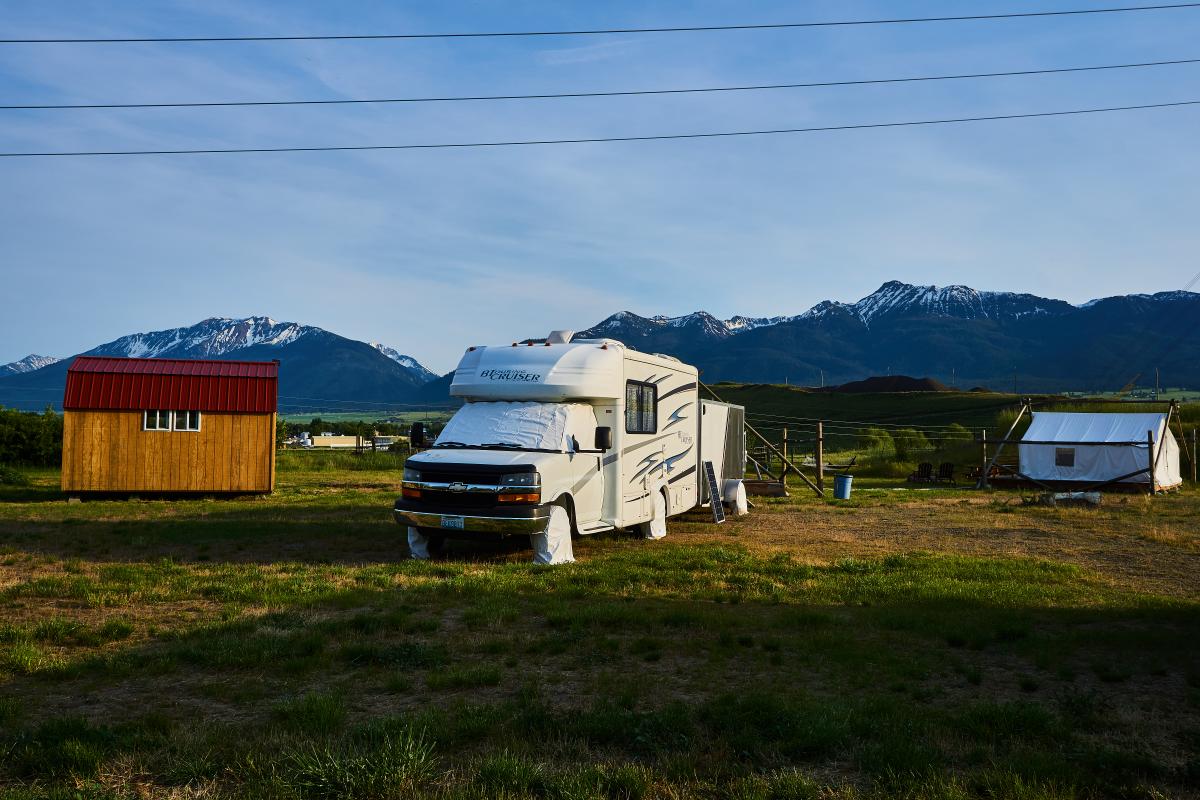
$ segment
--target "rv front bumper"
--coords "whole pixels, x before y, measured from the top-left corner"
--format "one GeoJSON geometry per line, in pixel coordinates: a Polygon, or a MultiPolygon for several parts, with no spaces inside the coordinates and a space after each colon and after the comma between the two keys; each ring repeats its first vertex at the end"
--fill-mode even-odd
{"type": "Polygon", "coordinates": [[[481,537],[497,537],[540,533],[545,530],[550,514],[551,504],[516,508],[454,509],[423,506],[399,498],[395,503],[393,514],[395,521],[400,525],[413,527],[450,536],[481,537]]]}

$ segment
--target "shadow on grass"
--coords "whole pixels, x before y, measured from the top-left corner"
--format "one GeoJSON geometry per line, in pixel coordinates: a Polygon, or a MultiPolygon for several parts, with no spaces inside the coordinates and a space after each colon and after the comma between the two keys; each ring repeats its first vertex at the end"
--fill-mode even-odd
{"type": "MultiPolygon", "coordinates": [[[[1130,685],[1157,675],[1162,680],[1142,693],[1190,691],[1200,626],[1193,607],[1152,601],[1063,609],[1097,589],[1069,568],[916,556],[815,567],[718,548],[663,548],[555,570],[504,564],[482,572],[461,563],[368,567],[334,581],[317,569],[272,576],[249,575],[236,564],[213,565],[220,574],[200,579],[181,564],[119,565],[81,589],[111,606],[163,597],[194,597],[275,609],[160,635],[150,642],[49,665],[5,686],[26,699],[87,684],[100,714],[22,719],[23,709],[10,706],[0,746],[0,781],[46,780],[59,786],[127,773],[162,788],[213,784],[215,791],[270,797],[369,796],[347,788],[403,773],[411,797],[449,785],[487,795],[644,797],[653,783],[725,795],[747,782],[769,784],[786,774],[819,788],[811,774],[839,773],[885,797],[1066,797],[1187,786],[1197,764],[1165,757],[1113,703],[1119,687],[1095,695],[1083,679],[1063,680],[1060,690],[1015,698],[996,685],[1016,661],[1043,673],[1086,659],[1121,658],[1130,685]],[[264,693],[236,714],[203,714],[186,687],[200,680],[224,686],[262,684],[264,693]],[[958,665],[986,660],[987,679],[979,691],[958,665]],[[596,690],[578,692],[570,674],[597,672],[596,690]],[[395,743],[423,753],[420,770],[392,751],[395,743]],[[605,789],[620,778],[647,789],[643,794],[605,789]],[[397,713],[394,692],[422,694],[397,713]],[[581,781],[593,788],[574,796],[561,788],[581,781]],[[175,685],[169,698],[152,687],[175,685]]],[[[1176,753],[1195,733],[1185,712],[1155,722],[1176,753]]],[[[41,584],[41,596],[77,597],[69,585],[41,584]]]]}

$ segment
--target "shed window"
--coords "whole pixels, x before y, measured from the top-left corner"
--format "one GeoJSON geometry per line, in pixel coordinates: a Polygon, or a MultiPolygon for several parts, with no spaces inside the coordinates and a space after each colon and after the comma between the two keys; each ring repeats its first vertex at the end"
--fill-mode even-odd
{"type": "Polygon", "coordinates": [[[655,433],[657,429],[657,386],[653,384],[629,381],[626,387],[626,404],[625,417],[627,433],[655,433]]]}
{"type": "Polygon", "coordinates": [[[1055,448],[1055,465],[1058,467],[1066,467],[1073,468],[1075,465],[1075,448],[1055,448]]]}
{"type": "Polygon", "coordinates": [[[171,428],[171,412],[163,410],[148,410],[144,412],[144,430],[149,431],[169,431],[171,428]]]}
{"type": "Polygon", "coordinates": [[[200,418],[201,416],[199,411],[176,411],[174,414],[174,430],[179,431],[200,431],[200,418]]]}

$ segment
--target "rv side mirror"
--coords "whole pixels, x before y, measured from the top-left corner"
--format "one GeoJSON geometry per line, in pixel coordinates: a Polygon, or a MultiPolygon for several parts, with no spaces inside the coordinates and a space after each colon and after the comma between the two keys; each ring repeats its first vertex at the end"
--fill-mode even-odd
{"type": "Polygon", "coordinates": [[[595,436],[594,449],[602,451],[606,451],[612,448],[612,429],[606,426],[596,427],[595,436]]]}
{"type": "Polygon", "coordinates": [[[425,428],[423,422],[415,422],[411,425],[410,432],[410,446],[415,449],[425,447],[425,428]]]}

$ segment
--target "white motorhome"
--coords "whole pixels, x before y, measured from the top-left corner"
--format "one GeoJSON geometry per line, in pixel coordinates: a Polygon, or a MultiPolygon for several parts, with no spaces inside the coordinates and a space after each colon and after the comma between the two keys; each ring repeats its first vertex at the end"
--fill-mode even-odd
{"type": "Polygon", "coordinates": [[[744,513],[745,442],[741,407],[700,400],[697,369],[671,357],[637,352],[609,339],[571,341],[571,331],[555,331],[546,339],[505,346],[468,348],[456,369],[449,393],[466,401],[429,448],[406,460],[401,497],[395,502],[394,519],[407,528],[413,557],[425,558],[449,537],[476,538],[529,534],[539,563],[572,561],[571,535],[638,527],[648,539],[665,536],[667,519],[709,501],[704,461],[712,462],[720,496],[744,513]]]}

